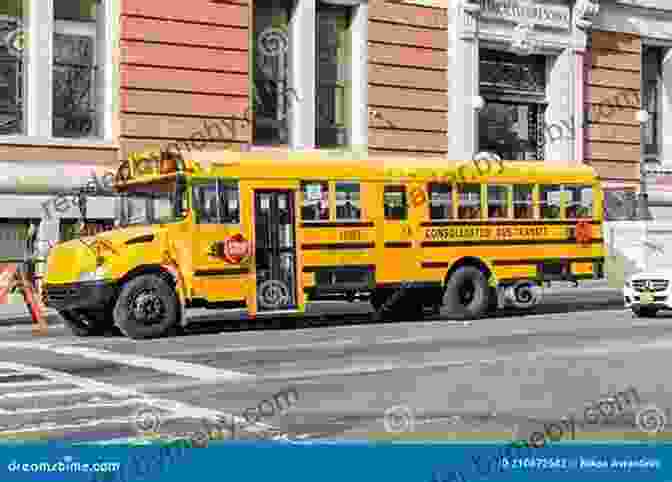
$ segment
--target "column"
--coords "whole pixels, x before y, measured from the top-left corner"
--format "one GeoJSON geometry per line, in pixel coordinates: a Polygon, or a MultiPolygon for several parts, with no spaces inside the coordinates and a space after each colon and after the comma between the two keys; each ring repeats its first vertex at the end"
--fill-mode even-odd
{"type": "Polygon", "coordinates": [[[348,137],[352,151],[368,152],[368,32],[368,3],[361,3],[353,8],[351,26],[351,46],[350,68],[351,116],[348,137]]]}
{"type": "Polygon", "coordinates": [[[478,15],[480,9],[471,4],[464,4],[451,12],[451,20],[449,28],[449,66],[448,70],[449,86],[449,111],[448,134],[449,153],[448,157],[452,160],[464,160],[471,159],[478,150],[478,113],[474,108],[473,99],[479,95],[479,60],[478,15]]]}
{"type": "Polygon", "coordinates": [[[291,87],[295,89],[298,96],[298,100],[291,95],[291,108],[289,112],[290,132],[290,148],[298,150],[303,149],[313,149],[315,145],[316,91],[315,65],[316,57],[316,0],[297,0],[296,6],[289,25],[290,35],[290,64],[289,73],[291,81],[291,87]]]}
{"type": "Polygon", "coordinates": [[[27,7],[27,38],[25,50],[27,57],[25,92],[26,132],[28,136],[48,138],[52,136],[52,94],[53,28],[53,0],[25,0],[27,7]]]}

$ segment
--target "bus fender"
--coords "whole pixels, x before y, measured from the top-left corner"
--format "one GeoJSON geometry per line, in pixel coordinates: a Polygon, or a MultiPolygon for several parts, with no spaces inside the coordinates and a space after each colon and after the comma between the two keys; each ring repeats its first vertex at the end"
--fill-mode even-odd
{"type": "Polygon", "coordinates": [[[175,291],[177,295],[180,306],[181,317],[180,320],[183,327],[186,323],[186,296],[184,283],[183,283],[181,274],[175,266],[171,264],[162,264],[161,268],[169,274],[172,278],[175,284],[175,291]]]}

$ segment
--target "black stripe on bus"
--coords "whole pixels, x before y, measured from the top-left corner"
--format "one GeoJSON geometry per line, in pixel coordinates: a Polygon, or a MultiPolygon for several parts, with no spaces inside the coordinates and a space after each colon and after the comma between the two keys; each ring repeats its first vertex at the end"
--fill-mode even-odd
{"type": "Polygon", "coordinates": [[[374,227],[374,222],[302,222],[300,225],[301,228],[355,228],[374,227]]]}
{"type": "MultiPolygon", "coordinates": [[[[576,240],[570,239],[544,239],[542,240],[496,240],[474,241],[424,241],[421,243],[421,247],[443,247],[476,246],[487,246],[528,245],[543,245],[566,244],[578,244],[576,240]]],[[[594,238],[589,244],[603,243],[603,238],[594,238]]]]}
{"type": "Polygon", "coordinates": [[[412,247],[412,243],[410,242],[385,242],[384,245],[385,248],[408,248],[412,247]]]}
{"type": "Polygon", "coordinates": [[[371,249],[375,247],[375,243],[327,243],[323,244],[305,244],[301,245],[301,249],[306,250],[338,250],[361,249],[371,249]]]}
{"type": "MultiPolygon", "coordinates": [[[[467,220],[456,220],[454,221],[433,221],[420,223],[421,228],[422,227],[455,226],[455,227],[468,226],[506,226],[521,225],[528,226],[551,225],[560,225],[575,226],[580,220],[550,220],[546,221],[542,220],[532,220],[534,221],[518,220],[486,221],[478,220],[473,221],[467,220]]],[[[602,224],[602,221],[592,220],[586,220],[587,224],[597,225],[602,224]]]]}
{"type": "Polygon", "coordinates": [[[605,257],[584,257],[582,258],[543,258],[504,260],[497,260],[493,261],[493,265],[500,266],[529,265],[543,263],[562,263],[566,262],[577,263],[600,262],[604,262],[605,257]]]}
{"type": "Polygon", "coordinates": [[[451,266],[451,263],[447,262],[425,262],[421,263],[421,268],[447,268],[451,266]]]}
{"type": "Polygon", "coordinates": [[[193,274],[196,276],[217,276],[234,275],[249,274],[249,268],[235,268],[233,269],[204,270],[197,271],[193,274]]]}
{"type": "Polygon", "coordinates": [[[304,266],[302,272],[305,273],[313,273],[318,272],[322,270],[335,270],[347,268],[348,269],[358,269],[370,271],[375,271],[375,265],[322,265],[318,266],[304,266]]]}

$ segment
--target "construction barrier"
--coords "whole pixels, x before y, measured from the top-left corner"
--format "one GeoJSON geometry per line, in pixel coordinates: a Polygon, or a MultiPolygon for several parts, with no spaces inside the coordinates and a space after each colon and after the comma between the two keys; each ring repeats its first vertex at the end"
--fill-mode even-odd
{"type": "Polygon", "coordinates": [[[0,304],[13,304],[16,300],[16,295],[20,295],[31,316],[33,323],[33,330],[34,334],[46,334],[48,326],[46,318],[46,310],[41,300],[39,290],[34,281],[30,262],[23,262],[19,263],[8,263],[0,264],[0,304]]]}

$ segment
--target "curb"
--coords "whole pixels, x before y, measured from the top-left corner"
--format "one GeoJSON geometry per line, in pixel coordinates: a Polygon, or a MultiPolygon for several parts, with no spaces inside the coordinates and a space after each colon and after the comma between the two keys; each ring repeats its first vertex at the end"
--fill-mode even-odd
{"type": "MultiPolygon", "coordinates": [[[[31,315],[27,314],[23,316],[15,316],[3,318],[0,318],[0,327],[3,327],[19,325],[30,325],[34,324],[31,315]]],[[[63,324],[63,321],[59,314],[53,313],[55,314],[48,314],[45,316],[48,325],[58,325],[63,324]]]]}

